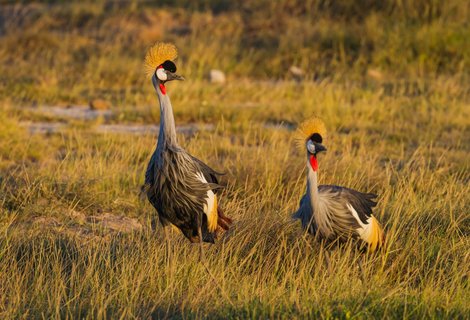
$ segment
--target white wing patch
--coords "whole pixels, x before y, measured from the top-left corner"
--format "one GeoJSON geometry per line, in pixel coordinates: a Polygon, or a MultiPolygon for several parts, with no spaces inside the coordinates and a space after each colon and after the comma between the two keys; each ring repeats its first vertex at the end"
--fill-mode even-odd
{"type": "Polygon", "coordinates": [[[371,219],[372,221],[372,217],[367,220],[367,224],[364,224],[359,217],[357,212],[353,207],[351,204],[347,203],[347,206],[350,211],[361,227],[356,229],[356,230],[363,241],[369,242],[369,240],[372,230],[371,225],[372,227],[371,219]]]}
{"type": "MultiPolygon", "coordinates": [[[[204,205],[204,211],[207,217],[208,223],[208,228],[211,232],[216,230],[217,228],[217,201],[216,196],[212,190],[208,190],[207,193],[206,203],[204,205]]],[[[207,184],[207,181],[204,176],[200,171],[196,175],[197,179],[201,181],[202,182],[207,184]]]]}

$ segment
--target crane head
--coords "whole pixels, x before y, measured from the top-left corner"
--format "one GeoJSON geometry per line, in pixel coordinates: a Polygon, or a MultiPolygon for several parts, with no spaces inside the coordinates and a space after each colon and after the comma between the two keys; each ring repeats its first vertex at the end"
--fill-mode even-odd
{"type": "Polygon", "coordinates": [[[312,137],[307,141],[306,145],[307,151],[310,155],[316,156],[316,155],[321,152],[325,152],[327,149],[323,146],[322,141],[322,136],[317,133],[316,133],[312,135],[312,137]]]}
{"type": "Polygon", "coordinates": [[[152,82],[158,93],[158,87],[161,92],[164,96],[166,93],[166,89],[165,84],[167,81],[178,80],[184,80],[184,77],[180,76],[175,73],[176,69],[176,65],[171,61],[167,60],[162,64],[157,67],[152,77],[152,82]]]}
{"type": "Polygon", "coordinates": [[[159,88],[164,95],[166,93],[165,82],[173,80],[184,80],[183,77],[176,74],[176,65],[172,60],[176,59],[177,55],[177,50],[175,46],[170,43],[158,42],[149,48],[145,57],[145,66],[146,72],[152,79],[153,84],[156,89],[159,88]]]}
{"type": "Polygon", "coordinates": [[[310,164],[312,168],[315,173],[318,169],[318,166],[317,155],[322,152],[325,152],[327,149],[323,146],[322,142],[322,138],[320,134],[316,133],[315,133],[307,140],[306,145],[307,152],[310,164]]]}
{"type": "Polygon", "coordinates": [[[184,80],[184,77],[181,76],[176,74],[176,66],[173,61],[167,60],[166,61],[157,67],[154,74],[156,78],[160,81],[164,83],[168,81],[175,80],[184,80]]]}

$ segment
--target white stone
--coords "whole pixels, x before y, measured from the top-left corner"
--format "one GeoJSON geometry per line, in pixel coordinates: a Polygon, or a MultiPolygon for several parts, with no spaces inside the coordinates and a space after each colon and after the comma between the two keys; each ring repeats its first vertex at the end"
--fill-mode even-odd
{"type": "Polygon", "coordinates": [[[224,83],[226,82],[226,78],[224,72],[220,70],[215,69],[211,69],[209,73],[209,81],[212,83],[224,83]]]}
{"type": "Polygon", "coordinates": [[[304,77],[305,73],[302,69],[296,66],[291,66],[289,69],[289,70],[292,75],[296,80],[300,80],[304,77]]]}

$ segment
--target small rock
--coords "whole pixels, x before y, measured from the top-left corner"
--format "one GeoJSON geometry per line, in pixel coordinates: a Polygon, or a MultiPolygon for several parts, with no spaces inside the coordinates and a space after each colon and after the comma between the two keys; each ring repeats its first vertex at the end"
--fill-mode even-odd
{"type": "Polygon", "coordinates": [[[367,71],[367,75],[371,78],[375,80],[379,81],[383,79],[383,75],[379,70],[375,69],[368,69],[367,71]]]}
{"type": "Polygon", "coordinates": [[[212,83],[224,83],[226,82],[226,78],[224,72],[220,70],[215,69],[211,69],[209,73],[209,81],[212,83]]]}
{"type": "Polygon", "coordinates": [[[303,79],[305,75],[305,72],[300,68],[296,66],[291,66],[289,69],[290,73],[291,73],[295,80],[299,81],[303,79]]]}
{"type": "Polygon", "coordinates": [[[91,110],[106,110],[110,109],[111,105],[108,101],[101,99],[94,99],[89,102],[89,106],[91,110]]]}

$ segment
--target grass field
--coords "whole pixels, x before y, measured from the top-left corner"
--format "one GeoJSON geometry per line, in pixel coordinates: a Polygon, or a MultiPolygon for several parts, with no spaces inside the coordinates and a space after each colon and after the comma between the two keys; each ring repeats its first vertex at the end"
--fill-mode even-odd
{"type": "Polygon", "coordinates": [[[372,1],[360,5],[353,1],[238,1],[210,0],[202,2],[162,1],[162,6],[144,2],[93,2],[0,4],[0,318],[90,318],[94,319],[203,318],[342,318],[470,318],[470,272],[470,90],[469,5],[464,1],[384,1],[381,7],[372,1]],[[232,229],[217,244],[205,246],[208,265],[215,280],[198,261],[198,249],[176,232],[171,233],[171,255],[167,253],[161,230],[150,231],[150,220],[155,211],[140,194],[145,169],[156,142],[155,135],[101,133],[94,129],[101,124],[159,124],[159,108],[151,83],[143,74],[142,63],[146,48],[156,40],[174,41],[179,48],[178,71],[188,80],[166,86],[174,106],[177,125],[210,124],[214,128],[178,136],[181,146],[224,173],[221,205],[235,221],[232,229]],[[384,226],[388,238],[384,253],[372,257],[358,253],[351,243],[330,251],[332,265],[328,268],[322,246],[301,232],[299,224],[290,220],[305,189],[305,160],[292,139],[296,124],[315,114],[322,117],[329,131],[325,145],[329,151],[320,158],[320,184],[337,184],[381,195],[375,213],[384,226]],[[31,112],[31,106],[87,104],[91,99],[104,99],[111,105],[112,117],[89,120],[70,119],[31,112]],[[24,123],[63,123],[61,131],[47,134],[31,134],[24,123]],[[228,78],[226,84],[210,84],[205,77],[210,68],[224,69],[228,78]],[[307,73],[303,82],[293,81],[287,70],[292,65],[299,66],[307,73]],[[357,267],[360,259],[364,273],[357,267]]]}

